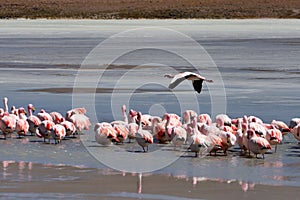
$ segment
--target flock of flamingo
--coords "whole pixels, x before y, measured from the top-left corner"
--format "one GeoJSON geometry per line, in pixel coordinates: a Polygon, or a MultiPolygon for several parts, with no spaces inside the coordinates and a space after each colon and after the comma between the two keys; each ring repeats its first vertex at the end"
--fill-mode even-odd
{"type": "MultiPolygon", "coordinates": [[[[124,119],[117,121],[96,123],[94,127],[95,137],[96,142],[102,145],[106,146],[114,144],[123,144],[135,140],[142,148],[144,152],[148,152],[148,146],[154,143],[161,143],[174,145],[175,151],[177,147],[179,148],[186,147],[188,151],[194,152],[196,157],[205,152],[213,153],[222,152],[226,155],[229,148],[238,144],[241,150],[244,154],[252,152],[256,156],[261,153],[264,159],[265,152],[272,149],[271,145],[275,145],[275,153],[277,148],[277,144],[281,144],[284,134],[292,133],[296,139],[300,141],[300,118],[292,118],[289,126],[281,121],[274,120],[270,123],[264,123],[260,118],[253,116],[237,118],[232,119],[225,114],[221,114],[217,115],[214,122],[208,114],[198,114],[192,110],[187,110],[183,112],[182,117],[173,113],[165,113],[163,117],[148,115],[131,109],[127,115],[126,105],[122,105],[121,110],[124,119]]],[[[60,113],[55,111],[48,113],[42,108],[37,115],[33,115],[34,107],[32,104],[28,104],[28,117],[26,111],[23,107],[17,108],[12,105],[10,113],[8,107],[8,97],[3,98],[4,108],[0,108],[0,129],[5,139],[13,133],[17,133],[18,137],[23,137],[29,134],[42,138],[50,143],[52,138],[55,144],[60,143],[62,139],[80,133],[84,130],[88,130],[91,125],[89,118],[87,117],[85,108],[75,108],[66,112],[65,117],[60,113]]]]}
{"type": "MultiPolygon", "coordinates": [[[[225,114],[218,114],[213,122],[209,114],[198,114],[192,110],[187,110],[183,112],[182,117],[176,114],[165,113],[163,117],[148,115],[131,109],[127,116],[125,104],[121,109],[124,120],[107,122],[96,123],[94,127],[95,137],[96,142],[102,145],[122,144],[126,141],[130,142],[134,140],[141,146],[144,152],[148,152],[148,146],[154,143],[170,143],[176,148],[187,147],[188,151],[194,152],[196,157],[205,152],[217,154],[218,150],[222,152],[226,155],[229,148],[238,144],[242,152],[250,156],[251,152],[256,156],[261,153],[263,159],[265,153],[272,149],[271,145],[275,145],[275,153],[277,149],[277,144],[281,143],[285,134],[292,133],[296,139],[300,141],[300,118],[292,118],[289,126],[282,121],[273,120],[271,123],[266,123],[256,116],[246,116],[232,119],[225,114]]],[[[58,112],[53,112],[47,113],[43,108],[36,116],[32,114],[35,109],[32,104],[28,104],[28,118],[26,111],[23,107],[17,108],[12,106],[10,113],[8,109],[8,97],[3,98],[4,109],[0,108],[0,129],[5,138],[15,132],[20,137],[28,134],[35,135],[40,138],[44,138],[44,142],[48,139],[49,144],[52,138],[56,144],[60,143],[63,138],[80,133],[84,130],[88,130],[91,125],[89,118],[87,117],[85,108],[75,108],[68,111],[65,116],[58,112]]],[[[168,88],[173,89],[184,80],[191,80],[195,91],[201,93],[203,81],[210,82],[214,82],[198,74],[191,72],[183,72],[174,76],[168,74],[164,76],[172,79],[168,88]]]]}
{"type": "Polygon", "coordinates": [[[250,154],[251,152],[256,156],[261,153],[263,159],[265,152],[272,149],[271,145],[275,146],[275,153],[277,149],[277,144],[281,143],[285,134],[292,133],[296,139],[300,141],[300,118],[292,118],[289,126],[281,121],[274,120],[270,123],[265,123],[259,118],[255,116],[244,117],[231,119],[228,115],[224,114],[217,115],[214,123],[209,114],[202,114],[198,115],[194,110],[187,110],[183,112],[182,117],[173,113],[165,113],[163,117],[153,116],[136,111],[131,109],[127,116],[125,104],[121,108],[124,119],[119,121],[105,122],[97,123],[94,128],[96,142],[102,145],[123,144],[125,141],[130,142],[134,139],[142,147],[144,152],[148,152],[148,146],[154,143],[169,143],[176,148],[186,147],[189,152],[194,152],[196,157],[203,152],[213,153],[216,154],[219,150],[226,155],[229,148],[238,145],[244,154],[250,154]]]}
{"type": "Polygon", "coordinates": [[[28,135],[29,132],[31,135],[35,135],[40,138],[44,138],[44,143],[47,138],[49,144],[52,138],[56,144],[60,142],[64,138],[68,136],[73,136],[79,133],[83,130],[88,130],[91,125],[89,118],[85,115],[87,110],[84,108],[75,108],[66,112],[65,118],[60,112],[55,112],[48,113],[42,108],[37,115],[33,115],[35,108],[32,104],[28,104],[28,117],[26,111],[24,107],[17,108],[14,106],[11,107],[11,111],[9,113],[8,106],[8,98],[5,96],[3,100],[4,108],[0,108],[0,129],[5,139],[13,133],[17,134],[19,138],[28,135]]]}

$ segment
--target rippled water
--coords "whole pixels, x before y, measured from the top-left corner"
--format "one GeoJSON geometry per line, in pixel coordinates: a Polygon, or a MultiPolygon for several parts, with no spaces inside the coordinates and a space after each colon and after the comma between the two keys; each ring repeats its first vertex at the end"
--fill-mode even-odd
{"type": "MultiPolygon", "coordinates": [[[[9,96],[9,105],[24,106],[32,102],[38,110],[43,108],[49,111],[57,110],[63,113],[72,107],[72,93],[79,67],[92,49],[112,35],[122,31],[134,28],[155,27],[156,29],[165,28],[181,32],[199,43],[205,49],[204,54],[199,56],[185,42],[164,38],[164,42],[157,45],[160,47],[181,48],[193,58],[203,61],[203,66],[196,66],[203,75],[216,80],[220,72],[221,82],[216,81],[214,86],[204,85],[203,91],[199,96],[193,92],[190,83],[183,83],[172,92],[167,89],[169,81],[162,76],[171,70],[181,71],[192,69],[191,63],[181,57],[159,49],[147,48],[150,44],[147,39],[144,43],[139,40],[139,46],[146,47],[121,56],[113,62],[114,66],[107,69],[103,59],[119,48],[116,44],[123,45],[122,48],[136,45],[136,37],[120,38],[116,41],[127,41],[124,43],[116,43],[101,56],[98,65],[92,66],[84,71],[83,91],[75,98],[83,98],[78,101],[83,103],[96,88],[90,88],[89,80],[99,79],[99,71],[104,72],[96,86],[98,90],[94,97],[94,105],[85,105],[90,112],[94,107],[98,121],[108,121],[121,118],[119,105],[126,103],[128,107],[158,115],[166,112],[182,113],[181,107],[198,110],[202,113],[212,113],[212,109],[224,111],[233,118],[246,114],[259,116],[267,123],[274,119],[281,120],[288,123],[291,118],[299,116],[300,98],[298,87],[300,83],[300,53],[299,20],[262,20],[141,20],[120,21],[52,20],[13,20],[1,21],[0,38],[0,68],[1,96],[9,96]],[[211,97],[221,89],[225,93],[225,98],[217,98],[216,104],[211,97]],[[216,64],[217,68],[210,68],[211,62],[216,64]],[[212,58],[207,62],[207,55],[212,58]],[[176,98],[179,94],[181,101],[176,98]],[[137,69],[134,65],[141,65],[137,69]],[[196,101],[198,108],[194,107],[196,101]]],[[[188,153],[183,154],[176,162],[153,173],[200,178],[218,178],[226,180],[242,180],[257,183],[300,186],[300,154],[298,142],[289,134],[276,153],[267,154],[265,160],[249,158],[240,155],[238,149],[233,148],[227,156],[210,156],[203,158],[194,158],[188,153]]],[[[108,168],[92,157],[84,147],[78,138],[67,140],[58,146],[44,144],[33,136],[26,139],[10,139],[0,142],[1,160],[28,161],[45,164],[49,163],[98,168],[108,168]]],[[[131,144],[134,150],[140,150],[137,145],[131,144]]],[[[93,135],[93,131],[85,133],[93,135]]],[[[146,32],[144,38],[148,37],[146,32]]]]}

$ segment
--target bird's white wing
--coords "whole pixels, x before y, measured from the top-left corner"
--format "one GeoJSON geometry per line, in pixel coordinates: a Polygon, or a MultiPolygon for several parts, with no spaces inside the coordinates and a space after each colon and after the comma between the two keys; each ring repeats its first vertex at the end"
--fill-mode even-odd
{"type": "Polygon", "coordinates": [[[171,81],[168,87],[170,88],[168,89],[173,89],[179,84],[186,79],[185,78],[184,76],[178,76],[176,75],[171,81]]]}
{"type": "Polygon", "coordinates": [[[191,80],[202,80],[202,79],[204,80],[205,78],[198,74],[191,72],[182,72],[184,73],[180,73],[174,76],[173,80],[172,78],[170,85],[169,83],[169,89],[173,89],[179,84],[186,79],[191,80]]]}

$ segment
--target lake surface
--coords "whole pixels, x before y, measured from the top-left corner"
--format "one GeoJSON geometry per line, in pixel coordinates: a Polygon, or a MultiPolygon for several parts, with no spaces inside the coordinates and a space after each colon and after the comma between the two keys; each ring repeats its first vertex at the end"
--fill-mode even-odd
{"type": "MultiPolygon", "coordinates": [[[[43,108],[47,111],[59,111],[63,113],[75,106],[85,106],[93,122],[121,119],[120,106],[125,103],[130,108],[157,115],[167,112],[180,114],[186,109],[193,109],[201,113],[208,113],[214,116],[220,113],[226,113],[233,118],[249,115],[256,115],[269,124],[273,118],[288,123],[292,117],[300,117],[300,96],[299,92],[300,76],[300,20],[263,19],[251,20],[95,20],[20,20],[0,20],[0,69],[1,95],[9,97],[9,105],[24,106],[32,102],[38,110],[43,108]],[[189,82],[184,82],[172,91],[167,88],[169,80],[162,76],[166,73],[175,73],[182,71],[196,71],[216,82],[205,84],[200,95],[194,92],[189,82]]],[[[176,161],[152,173],[180,176],[227,180],[242,180],[248,182],[275,185],[300,186],[300,146],[291,134],[286,136],[277,153],[267,154],[265,160],[240,156],[239,150],[234,148],[225,156],[194,158],[188,153],[182,153],[176,161]]],[[[104,169],[108,167],[92,157],[79,139],[63,141],[62,145],[45,145],[33,136],[22,140],[12,139],[0,141],[1,161],[13,160],[46,164],[48,163],[104,169]]],[[[94,134],[92,130],[86,133],[88,144],[93,144],[94,134]]],[[[131,144],[133,149],[140,150],[137,145],[131,144]]],[[[167,158],[167,154],[160,159],[167,158]]]]}

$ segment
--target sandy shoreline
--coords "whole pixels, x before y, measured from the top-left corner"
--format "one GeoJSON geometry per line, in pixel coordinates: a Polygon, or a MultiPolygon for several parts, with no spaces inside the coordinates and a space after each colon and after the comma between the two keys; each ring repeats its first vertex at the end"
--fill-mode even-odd
{"type": "Polygon", "coordinates": [[[29,1],[23,0],[15,0],[11,2],[7,0],[0,0],[0,18],[74,18],[81,19],[85,18],[90,19],[115,19],[132,18],[136,19],[143,18],[151,19],[156,18],[164,19],[193,18],[212,18],[216,19],[225,18],[227,19],[232,18],[300,18],[300,2],[296,0],[278,1],[271,1],[253,0],[245,1],[223,0],[197,1],[199,0],[155,0],[157,1],[149,0],[136,1],[126,0],[114,0],[110,1],[102,0],[83,1],[77,0],[38,0],[29,1]]]}
{"type": "Polygon", "coordinates": [[[277,199],[297,199],[299,187],[261,185],[250,183],[242,183],[238,181],[228,182],[220,180],[206,180],[201,178],[181,177],[175,177],[171,175],[154,175],[146,174],[141,177],[137,174],[128,174],[115,171],[108,169],[104,170],[100,170],[89,168],[81,168],[62,166],[45,165],[22,162],[13,162],[3,161],[0,170],[2,172],[0,188],[0,193],[3,198],[8,197],[14,197],[16,200],[20,194],[31,197],[42,195],[45,197],[48,195],[53,198],[58,197],[54,195],[84,199],[134,199],[138,198],[143,199],[174,199],[178,198],[197,199],[252,199],[256,198],[277,199]]]}

